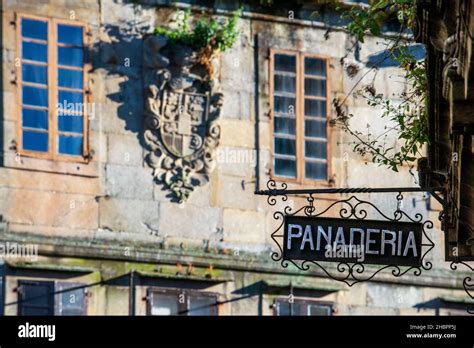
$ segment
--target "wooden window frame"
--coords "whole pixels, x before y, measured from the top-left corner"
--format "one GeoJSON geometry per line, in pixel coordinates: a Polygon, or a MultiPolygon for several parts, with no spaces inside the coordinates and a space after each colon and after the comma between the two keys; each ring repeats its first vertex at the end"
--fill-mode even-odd
{"type": "MultiPolygon", "coordinates": [[[[306,308],[311,305],[315,305],[320,306],[329,307],[330,311],[330,315],[328,316],[333,316],[334,314],[334,303],[332,302],[315,300],[311,299],[303,298],[295,298],[293,303],[298,303],[298,304],[306,306],[305,309],[306,308]]],[[[276,316],[280,316],[278,312],[279,310],[278,305],[281,303],[288,303],[288,298],[280,297],[278,297],[274,299],[273,304],[273,315],[276,316]]],[[[301,314],[296,314],[298,315],[293,314],[293,316],[301,316],[301,314]]]]}
{"type": "MultiPolygon", "coordinates": [[[[51,296],[50,300],[52,300],[51,305],[52,305],[51,314],[53,316],[63,316],[62,312],[63,308],[61,302],[61,297],[62,293],[68,293],[67,289],[86,285],[84,283],[76,282],[70,282],[58,280],[34,279],[20,278],[17,282],[19,291],[18,292],[18,303],[17,314],[22,316],[22,309],[25,308],[21,306],[24,302],[22,297],[24,293],[22,291],[22,286],[26,284],[32,285],[47,284],[52,287],[52,292],[46,296],[51,296]],[[62,291],[59,294],[58,291],[62,291]]],[[[85,287],[82,290],[84,295],[82,310],[83,308],[83,313],[81,316],[87,315],[88,302],[88,298],[87,293],[85,287]]],[[[27,303],[26,307],[30,306],[27,303]]]]}
{"type": "MultiPolygon", "coordinates": [[[[17,153],[21,156],[31,157],[56,161],[64,161],[84,163],[89,163],[89,136],[87,106],[90,102],[90,94],[87,86],[88,76],[87,72],[89,67],[86,57],[86,47],[88,43],[87,39],[89,31],[88,25],[80,21],[52,18],[20,13],[16,13],[16,57],[20,60],[20,64],[15,64],[17,93],[16,94],[16,103],[17,107],[16,114],[16,135],[17,153]],[[22,52],[21,48],[22,42],[22,19],[31,19],[46,22],[48,30],[47,37],[47,65],[48,113],[48,152],[31,151],[23,149],[22,138],[22,88],[24,83],[22,80],[22,52]],[[83,98],[82,116],[83,114],[83,145],[82,154],[78,156],[57,153],[57,148],[59,140],[58,119],[58,112],[57,108],[58,100],[58,69],[59,67],[57,53],[57,48],[62,45],[57,42],[57,25],[62,24],[83,27],[83,84],[82,88],[83,98]]],[[[61,87],[61,89],[79,92],[79,89],[70,89],[61,87]]],[[[31,39],[33,43],[36,40],[31,39]]]]}
{"type": "Polygon", "coordinates": [[[152,293],[157,293],[167,295],[172,295],[176,296],[178,312],[175,316],[188,316],[188,310],[189,312],[188,303],[189,301],[188,296],[204,296],[213,297],[216,299],[215,314],[211,316],[219,316],[220,311],[219,298],[219,294],[212,292],[194,290],[174,288],[149,287],[147,290],[147,305],[146,312],[148,316],[151,316],[151,305],[152,307],[151,299],[152,293]],[[182,293],[185,295],[185,303],[179,303],[179,297],[182,293]]]}
{"type": "Polygon", "coordinates": [[[56,280],[54,285],[55,291],[55,301],[54,316],[64,316],[63,311],[65,309],[62,304],[61,297],[64,293],[68,295],[73,291],[68,292],[68,289],[75,288],[84,287],[81,289],[77,289],[74,291],[81,290],[83,298],[82,309],[83,313],[78,316],[86,316],[88,313],[87,309],[88,307],[88,298],[86,288],[86,284],[79,282],[70,282],[66,281],[56,280]]]}
{"type": "Polygon", "coordinates": [[[24,316],[23,312],[26,307],[38,307],[47,308],[50,312],[54,316],[56,303],[55,302],[55,282],[48,280],[37,280],[23,279],[19,279],[17,285],[18,283],[18,295],[17,316],[24,316]],[[24,290],[21,288],[26,285],[35,286],[42,285],[46,285],[52,289],[52,292],[47,294],[44,298],[48,301],[48,306],[41,306],[31,305],[31,301],[27,301],[23,302],[24,290]]]}
{"type": "Polygon", "coordinates": [[[269,58],[269,80],[270,114],[270,135],[271,167],[270,176],[272,180],[304,185],[317,185],[330,186],[330,176],[332,172],[332,163],[331,159],[332,151],[331,145],[332,141],[332,133],[329,121],[331,109],[330,102],[330,80],[329,75],[330,63],[330,57],[318,54],[308,53],[300,51],[280,49],[270,49],[269,58]],[[326,128],[327,141],[326,146],[327,162],[327,168],[326,179],[318,180],[309,179],[305,178],[304,137],[304,80],[305,76],[304,71],[304,59],[306,57],[324,60],[326,64],[326,117],[327,121],[326,128]],[[294,178],[275,175],[274,161],[275,157],[274,150],[274,56],[277,54],[296,56],[296,106],[295,110],[296,132],[296,177],[294,178]]]}

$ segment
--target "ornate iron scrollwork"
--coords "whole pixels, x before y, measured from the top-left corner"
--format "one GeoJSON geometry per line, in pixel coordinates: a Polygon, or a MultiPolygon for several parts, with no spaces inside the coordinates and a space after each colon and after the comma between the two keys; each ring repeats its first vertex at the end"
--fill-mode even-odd
{"type": "MultiPolygon", "coordinates": [[[[282,211],[276,211],[272,217],[281,223],[271,235],[278,249],[270,255],[274,261],[280,262],[282,267],[287,268],[290,263],[299,269],[305,271],[309,270],[311,265],[317,266],[330,278],[344,283],[351,287],[357,283],[370,280],[383,270],[391,270],[392,276],[399,277],[411,272],[416,276],[421,275],[422,271],[432,269],[432,263],[425,258],[435,245],[428,235],[426,231],[433,228],[433,222],[429,220],[423,221],[423,216],[419,212],[412,217],[402,210],[399,203],[392,217],[385,214],[371,202],[362,200],[353,195],[348,198],[335,201],[326,208],[318,212],[315,203],[314,194],[310,193],[306,197],[308,204],[295,210],[291,205],[285,206],[282,211]],[[320,217],[333,210],[339,206],[338,214],[340,218],[363,220],[367,218],[369,214],[367,209],[372,209],[382,218],[388,221],[397,222],[403,220],[422,224],[423,238],[422,247],[421,266],[417,267],[411,266],[384,265],[377,269],[366,272],[366,265],[358,262],[351,263],[347,262],[336,262],[336,267],[326,267],[325,264],[335,264],[331,262],[306,260],[299,261],[283,259],[283,229],[285,216],[296,216],[302,214],[309,217],[320,217]]],[[[288,201],[287,186],[284,182],[278,189],[275,181],[271,180],[266,184],[268,189],[265,194],[268,194],[267,201],[269,205],[273,206],[277,205],[277,197],[281,197],[283,202],[288,201]]],[[[401,202],[403,198],[402,193],[398,191],[397,202],[401,202]]]]}
{"type": "MultiPolygon", "coordinates": [[[[429,192],[444,206],[439,218],[443,226],[447,213],[446,192],[444,188],[380,188],[376,189],[364,188],[340,188],[297,190],[289,190],[286,183],[282,183],[279,188],[274,180],[268,180],[267,185],[267,190],[256,191],[256,194],[266,195],[268,204],[274,207],[278,202],[278,196],[282,202],[288,202],[288,195],[306,195],[307,204],[295,210],[291,205],[286,205],[282,210],[274,212],[273,218],[280,222],[271,237],[278,249],[270,255],[273,260],[281,263],[282,267],[286,268],[291,264],[304,271],[309,270],[311,265],[315,265],[325,273],[329,278],[345,283],[350,287],[358,283],[370,280],[384,270],[391,270],[391,274],[397,278],[411,272],[416,276],[420,276],[423,270],[429,270],[434,266],[425,258],[435,245],[426,232],[433,228],[433,221],[423,219],[422,213],[416,213],[413,218],[401,209],[401,203],[403,199],[402,192],[429,192]],[[412,266],[385,265],[372,271],[366,272],[366,265],[358,262],[334,262],[306,260],[298,261],[283,258],[283,229],[285,216],[296,216],[301,215],[309,217],[320,217],[339,206],[338,216],[342,219],[364,220],[369,216],[368,209],[372,209],[380,217],[388,221],[397,222],[403,220],[422,224],[422,245],[421,266],[416,267],[412,266]],[[355,193],[368,193],[371,192],[396,192],[397,207],[392,217],[385,214],[371,202],[362,200],[353,195],[345,199],[337,200],[321,211],[317,211],[314,195],[323,193],[328,194],[355,193]],[[443,198],[437,194],[442,192],[443,198]],[[330,264],[336,265],[330,268],[330,264]]],[[[474,276],[466,276],[463,280],[463,288],[468,295],[470,299],[474,301],[474,276]]],[[[474,272],[474,267],[463,261],[453,261],[450,266],[451,270],[457,270],[459,264],[474,272]]],[[[474,315],[474,304],[467,306],[466,311],[474,315]]],[[[467,242],[468,246],[474,243],[474,238],[470,238],[467,242]]]]}
{"type": "MultiPolygon", "coordinates": [[[[473,276],[466,276],[463,280],[463,288],[471,300],[474,301],[474,280],[473,278],[474,274],[474,267],[463,261],[454,261],[450,263],[450,268],[454,271],[458,270],[458,265],[461,265],[465,267],[470,271],[473,272],[473,276]]],[[[467,312],[470,314],[474,314],[474,303],[473,304],[469,304],[467,307],[467,312]]],[[[469,238],[466,242],[466,244],[470,246],[474,242],[474,238],[469,238]]]]}

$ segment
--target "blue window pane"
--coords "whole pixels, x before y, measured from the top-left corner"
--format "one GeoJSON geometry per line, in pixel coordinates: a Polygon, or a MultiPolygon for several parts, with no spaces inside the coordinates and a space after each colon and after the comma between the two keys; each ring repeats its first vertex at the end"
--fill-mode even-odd
{"type": "Polygon", "coordinates": [[[44,132],[35,132],[31,131],[23,130],[23,135],[22,139],[23,149],[28,150],[42,152],[48,152],[48,133],[44,132]]]}
{"type": "Polygon", "coordinates": [[[22,31],[22,37],[26,37],[36,39],[43,40],[47,40],[47,22],[23,18],[21,23],[22,31]]]}
{"type": "Polygon", "coordinates": [[[296,120],[293,118],[279,117],[275,117],[274,120],[274,133],[287,134],[292,135],[296,134],[296,120]]]}
{"type": "Polygon", "coordinates": [[[28,109],[22,109],[22,126],[25,127],[42,129],[47,130],[48,128],[48,113],[46,110],[28,109]]]}
{"type": "Polygon", "coordinates": [[[309,162],[305,162],[305,177],[309,179],[320,180],[326,180],[327,178],[327,163],[309,162]]]}
{"type": "Polygon", "coordinates": [[[22,64],[22,79],[23,81],[36,83],[43,84],[47,84],[47,68],[46,66],[42,66],[26,64],[22,64]]]}
{"type": "Polygon", "coordinates": [[[59,154],[76,155],[82,155],[83,138],[82,137],[66,136],[60,135],[59,138],[59,154]]]}
{"type": "Polygon", "coordinates": [[[326,97],[326,80],[307,78],[305,78],[304,85],[305,91],[305,95],[314,96],[326,97]]]}
{"type": "Polygon", "coordinates": [[[296,72],[296,56],[286,55],[276,54],[274,57],[274,69],[277,71],[296,72]]]}
{"type": "Polygon", "coordinates": [[[61,87],[65,87],[78,89],[82,89],[83,87],[83,73],[82,71],[66,69],[58,69],[58,85],[61,87]]]}
{"type": "Polygon", "coordinates": [[[42,62],[47,62],[47,45],[45,44],[41,44],[23,41],[22,44],[22,58],[25,59],[42,62]]]}
{"type": "Polygon", "coordinates": [[[305,107],[304,112],[305,110],[305,115],[311,116],[326,117],[327,111],[327,106],[326,101],[309,99],[305,99],[305,107]]]}
{"type": "Polygon", "coordinates": [[[296,177],[296,161],[292,160],[282,159],[275,158],[274,166],[275,174],[275,175],[279,176],[292,177],[296,177]]]}
{"type": "Polygon", "coordinates": [[[305,136],[315,137],[326,138],[327,136],[327,130],[326,132],[327,125],[326,121],[314,120],[305,120],[305,136]]]}
{"type": "Polygon", "coordinates": [[[71,132],[78,133],[82,134],[83,130],[83,119],[82,115],[72,114],[68,114],[60,112],[58,116],[58,127],[59,131],[71,132]]]}
{"type": "Polygon", "coordinates": [[[58,47],[58,64],[63,65],[81,67],[83,66],[83,49],[81,48],[62,47],[58,47]]]}
{"type": "Polygon", "coordinates": [[[296,144],[294,139],[276,138],[274,138],[274,152],[277,154],[292,155],[296,155],[296,144]]]}
{"type": "Polygon", "coordinates": [[[323,60],[315,58],[305,58],[305,74],[310,74],[314,75],[325,76],[326,74],[326,62],[323,60]]]}
{"type": "Polygon", "coordinates": [[[277,302],[278,308],[278,316],[285,316],[298,315],[301,311],[301,307],[299,303],[297,303],[293,302],[292,309],[290,307],[290,303],[288,302],[281,301],[277,302]]]}
{"type": "Polygon", "coordinates": [[[285,114],[295,115],[296,111],[296,98],[291,97],[287,97],[275,96],[274,99],[274,111],[280,113],[287,113],[285,114]]]}
{"type": "Polygon", "coordinates": [[[64,25],[60,24],[59,26],[58,24],[58,42],[62,43],[82,46],[83,42],[83,28],[78,26],[74,26],[64,25]]]}
{"type": "Polygon", "coordinates": [[[327,143],[325,142],[321,142],[305,141],[305,156],[311,158],[326,159],[327,157],[327,143]]]}
{"type": "Polygon", "coordinates": [[[78,108],[82,108],[83,98],[83,94],[79,92],[74,92],[59,90],[58,97],[58,101],[60,108],[70,110],[77,110],[78,108]]]}
{"type": "Polygon", "coordinates": [[[274,77],[274,91],[279,92],[296,93],[296,79],[295,77],[282,75],[275,74],[274,77]]]}
{"type": "Polygon", "coordinates": [[[39,88],[26,86],[22,86],[22,103],[25,105],[30,105],[47,107],[48,105],[48,90],[44,88],[39,88]]]}

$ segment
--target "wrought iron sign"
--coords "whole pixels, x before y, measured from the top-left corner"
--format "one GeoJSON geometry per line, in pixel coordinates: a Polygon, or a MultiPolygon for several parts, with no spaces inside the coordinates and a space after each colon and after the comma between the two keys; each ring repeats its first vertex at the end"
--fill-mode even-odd
{"type": "MultiPolygon", "coordinates": [[[[443,193],[443,189],[399,188],[389,188],[371,189],[365,188],[333,189],[289,190],[284,182],[279,189],[275,181],[271,180],[267,184],[267,190],[257,191],[256,194],[267,196],[268,205],[275,206],[279,198],[284,204],[290,195],[305,195],[307,204],[297,209],[286,203],[283,209],[274,213],[274,219],[278,222],[278,226],[271,236],[278,249],[272,255],[272,260],[280,262],[284,269],[291,264],[302,270],[308,270],[314,266],[332,279],[343,282],[349,286],[371,279],[384,270],[390,270],[393,276],[400,277],[408,273],[418,276],[425,270],[432,269],[432,263],[425,258],[434,247],[434,243],[429,237],[427,232],[433,228],[433,221],[425,220],[420,212],[411,216],[400,208],[404,192],[431,192],[444,206],[444,202],[438,194],[443,193]],[[391,192],[396,193],[397,208],[392,215],[382,211],[371,202],[359,199],[354,195],[331,203],[328,207],[319,209],[315,204],[315,194],[372,193],[391,192]],[[368,220],[369,215],[376,216],[375,220],[368,220]],[[338,216],[337,220],[326,216],[338,216]]],[[[442,213],[440,219],[444,218],[442,213]]]]}
{"type": "MultiPolygon", "coordinates": [[[[266,190],[255,191],[259,195],[266,195],[268,204],[275,207],[280,199],[284,206],[273,214],[278,226],[270,236],[277,246],[277,251],[272,253],[272,259],[280,263],[285,269],[291,264],[304,271],[309,270],[312,265],[331,278],[351,286],[357,283],[370,280],[384,270],[391,271],[391,276],[400,277],[408,273],[418,276],[424,271],[432,269],[432,264],[426,257],[435,246],[427,232],[433,228],[433,221],[425,220],[420,212],[412,216],[401,209],[404,192],[428,192],[444,207],[439,217],[443,231],[448,208],[445,188],[344,188],[293,190],[287,189],[287,183],[282,183],[280,189],[274,180],[268,180],[266,190]],[[391,214],[384,213],[373,203],[360,199],[354,195],[335,201],[325,208],[318,208],[315,204],[315,194],[354,194],[356,193],[396,193],[397,209],[391,214]],[[307,204],[295,209],[287,202],[290,195],[305,196],[307,204]],[[370,214],[378,216],[376,220],[368,220],[370,214]]],[[[470,299],[474,301],[474,280],[472,276],[466,276],[463,280],[463,287],[470,299]]],[[[454,272],[460,265],[474,273],[474,268],[464,261],[458,260],[451,263],[450,267],[454,272]]],[[[474,315],[474,305],[467,305],[467,312],[474,315]]]]}
{"type": "Polygon", "coordinates": [[[367,264],[401,265],[417,267],[421,266],[421,245],[423,224],[415,223],[388,221],[338,219],[314,217],[306,217],[289,215],[285,216],[283,246],[283,260],[297,260],[357,262],[367,264]]]}
{"type": "Polygon", "coordinates": [[[214,169],[216,161],[215,151],[220,141],[220,127],[218,123],[224,96],[218,92],[218,81],[210,77],[199,63],[195,51],[186,45],[170,43],[166,37],[150,36],[144,41],[145,91],[145,125],[144,140],[148,151],[146,161],[154,170],[153,174],[156,182],[164,185],[173,201],[181,202],[186,200],[195,188],[208,182],[210,172],[214,169]]]}
{"type": "MultiPolygon", "coordinates": [[[[470,300],[474,301],[474,281],[473,277],[469,276],[468,276],[463,279],[463,287],[465,291],[468,295],[470,299],[470,300]]],[[[450,267],[453,271],[457,270],[459,265],[461,265],[465,268],[466,268],[471,272],[474,274],[474,267],[471,266],[467,263],[463,261],[455,261],[451,262],[450,267]]],[[[471,314],[474,314],[474,304],[471,304],[467,306],[467,312],[471,314]]],[[[474,242],[474,240],[473,239],[469,239],[466,243],[470,243],[474,242]]]]}

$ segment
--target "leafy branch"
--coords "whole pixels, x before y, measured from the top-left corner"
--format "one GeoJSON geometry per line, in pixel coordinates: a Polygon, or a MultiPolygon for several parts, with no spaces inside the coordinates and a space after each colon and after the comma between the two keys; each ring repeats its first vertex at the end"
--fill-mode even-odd
{"type": "Polygon", "coordinates": [[[412,0],[374,0],[366,7],[354,6],[344,12],[344,17],[352,19],[347,28],[349,32],[362,43],[368,33],[379,37],[384,37],[382,30],[385,23],[395,16],[401,26],[398,36],[390,38],[386,50],[385,56],[368,69],[357,82],[344,100],[334,100],[333,104],[336,111],[336,116],[330,123],[338,126],[354,137],[353,150],[363,156],[369,155],[374,163],[386,166],[397,172],[400,166],[408,165],[411,171],[418,156],[422,155],[419,150],[429,141],[427,133],[427,82],[425,62],[417,60],[413,49],[409,47],[410,40],[407,40],[407,32],[414,28],[415,18],[415,8],[412,0]],[[361,81],[372,71],[376,71],[382,63],[389,59],[393,61],[403,70],[403,77],[407,85],[407,89],[399,95],[400,101],[389,99],[376,91],[373,82],[355,90],[361,81]],[[382,111],[381,117],[390,121],[390,126],[385,126],[384,133],[377,135],[372,133],[369,124],[366,133],[353,129],[350,120],[354,115],[346,113],[344,106],[347,97],[352,94],[354,98],[361,97],[365,99],[368,105],[382,111]],[[388,146],[387,141],[389,133],[395,133],[400,146],[388,146]]]}

